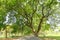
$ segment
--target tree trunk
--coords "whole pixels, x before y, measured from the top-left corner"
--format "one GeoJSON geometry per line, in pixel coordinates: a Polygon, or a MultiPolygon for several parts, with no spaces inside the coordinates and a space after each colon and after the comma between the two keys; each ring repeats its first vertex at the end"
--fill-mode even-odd
{"type": "Polygon", "coordinates": [[[38,37],[38,33],[34,33],[34,36],[38,37]]]}
{"type": "Polygon", "coordinates": [[[5,31],[6,39],[7,37],[7,28],[5,31]]]}
{"type": "Polygon", "coordinates": [[[37,33],[35,34],[38,34],[41,29],[43,20],[44,20],[44,18],[43,16],[40,20],[38,27],[37,33]]]}

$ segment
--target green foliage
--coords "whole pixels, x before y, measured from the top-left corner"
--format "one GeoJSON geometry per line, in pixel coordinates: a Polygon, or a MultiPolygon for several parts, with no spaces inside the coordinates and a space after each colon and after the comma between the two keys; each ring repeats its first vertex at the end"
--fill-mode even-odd
{"type": "Polygon", "coordinates": [[[23,33],[26,35],[27,35],[31,33],[32,33],[32,32],[30,28],[26,26],[24,29],[23,33]],[[27,32],[27,30],[28,30],[28,31],[27,32]]]}
{"type": "MultiPolygon", "coordinates": [[[[6,21],[6,16],[8,14],[8,12],[12,11],[13,10],[17,12],[15,15],[12,15],[16,17],[16,23],[13,24],[12,22],[11,29],[14,29],[12,30],[12,33],[16,33],[16,32],[19,32],[20,33],[20,32],[23,32],[24,34],[29,34],[29,33],[32,33],[31,28],[35,29],[37,31],[38,30],[39,22],[41,22],[40,24],[41,24],[40,26],[43,30],[48,30],[50,28],[50,25],[43,22],[46,22],[49,16],[47,17],[48,14],[51,13],[51,14],[54,13],[56,10],[54,10],[54,9],[56,9],[56,6],[58,3],[56,0],[43,0],[42,2],[41,0],[0,0],[0,30],[1,28],[5,29],[7,25],[4,24],[4,21],[6,21]],[[41,23],[41,22],[41,18],[44,17],[41,23]],[[54,12],[51,13],[51,11],[53,11],[54,10],[54,12]],[[44,18],[46,19],[45,21],[44,18]],[[55,8],[53,9],[53,8],[55,8]],[[43,15],[43,14],[45,14],[43,15]],[[41,26],[41,25],[43,25],[41,26]],[[43,23],[44,23],[44,24],[43,23]],[[4,26],[5,25],[5,26],[4,26]],[[4,26],[4,27],[3,26],[4,26]]],[[[11,13],[14,14],[14,13],[11,13]]],[[[9,17],[9,16],[8,16],[9,17]]],[[[10,16],[11,17],[11,16],[10,16]]],[[[10,20],[10,19],[9,19],[10,20]]]]}
{"type": "Polygon", "coordinates": [[[45,24],[42,28],[43,32],[45,30],[49,30],[50,26],[49,24],[45,24]]]}

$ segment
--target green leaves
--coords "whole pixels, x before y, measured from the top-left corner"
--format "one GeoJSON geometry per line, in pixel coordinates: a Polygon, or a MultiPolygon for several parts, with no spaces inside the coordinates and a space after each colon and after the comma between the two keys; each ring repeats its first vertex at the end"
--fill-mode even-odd
{"type": "Polygon", "coordinates": [[[31,14],[33,12],[32,7],[28,4],[26,4],[25,8],[26,12],[31,14]]]}
{"type": "MultiPolygon", "coordinates": [[[[13,31],[12,31],[14,33],[18,31],[18,32],[22,32],[22,29],[25,34],[33,33],[31,32],[31,28],[33,32],[35,28],[35,33],[40,26],[43,30],[48,30],[50,28],[50,25],[43,22],[46,22],[50,14],[55,13],[56,11],[56,9],[59,10],[57,9],[58,7],[56,7],[56,4],[59,3],[56,0],[2,0],[0,1],[0,22],[2,22],[2,23],[0,23],[0,27],[3,28],[2,25],[4,25],[3,23],[4,23],[5,20],[5,18],[8,13],[9,12],[14,10],[17,13],[15,15],[13,15],[14,13],[13,12],[11,14],[12,15],[12,18],[13,16],[16,17],[16,23],[13,24],[11,25],[12,26],[11,29],[13,29],[13,31]],[[52,12],[54,10],[54,12],[52,12]],[[40,24],[39,24],[40,21],[40,24]],[[45,17],[43,18],[43,17],[45,17]],[[41,22],[41,21],[43,21],[41,22]],[[55,10],[54,9],[55,9],[55,10]],[[46,19],[46,20],[45,19],[46,19]],[[44,23],[44,24],[43,23],[44,23]]],[[[10,18],[11,16],[9,17],[9,15],[8,16],[9,18],[7,20],[9,19],[10,20],[12,21],[10,18]]],[[[6,28],[6,26],[4,26],[6,28]]],[[[13,19],[13,18],[12,19],[13,19]]],[[[13,21],[14,22],[14,21],[13,21]]]]}

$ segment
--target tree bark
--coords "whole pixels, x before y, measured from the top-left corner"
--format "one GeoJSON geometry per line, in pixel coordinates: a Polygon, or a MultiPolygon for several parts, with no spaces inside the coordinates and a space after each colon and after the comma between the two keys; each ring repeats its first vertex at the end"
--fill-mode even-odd
{"type": "Polygon", "coordinates": [[[7,28],[5,31],[6,39],[7,37],[7,28]]]}
{"type": "Polygon", "coordinates": [[[43,16],[40,20],[38,27],[37,34],[38,34],[41,28],[44,17],[43,16]]]}
{"type": "Polygon", "coordinates": [[[42,16],[39,23],[38,28],[36,34],[38,35],[39,32],[41,28],[42,24],[43,21],[45,17],[44,12],[44,7],[42,3],[42,16]]]}

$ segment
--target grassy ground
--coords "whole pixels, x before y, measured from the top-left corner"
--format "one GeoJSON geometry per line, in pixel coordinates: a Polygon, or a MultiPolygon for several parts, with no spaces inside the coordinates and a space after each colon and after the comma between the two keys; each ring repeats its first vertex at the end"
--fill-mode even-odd
{"type": "Polygon", "coordinates": [[[49,36],[45,37],[39,37],[45,40],[60,40],[60,36],[49,36]]]}

